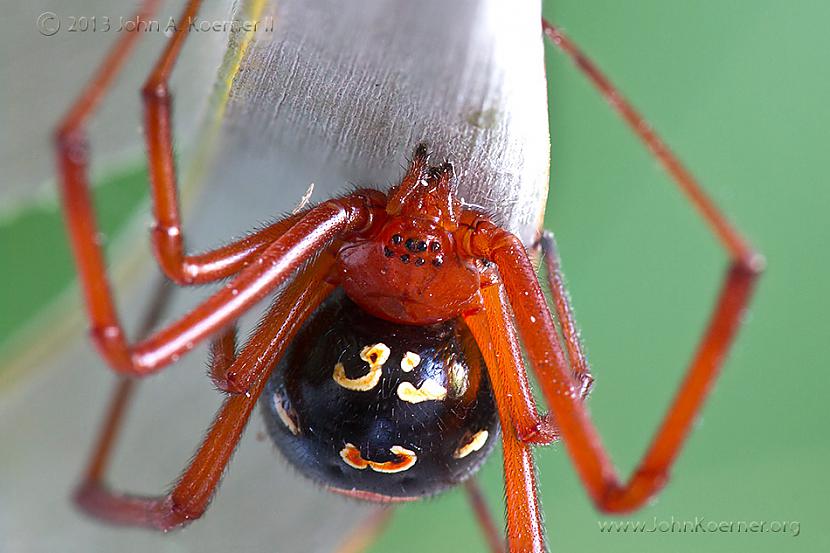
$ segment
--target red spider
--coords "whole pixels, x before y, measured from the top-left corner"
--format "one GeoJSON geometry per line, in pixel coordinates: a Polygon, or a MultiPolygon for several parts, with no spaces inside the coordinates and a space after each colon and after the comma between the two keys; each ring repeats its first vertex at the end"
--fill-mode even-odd
{"type": "MultiPolygon", "coordinates": [[[[174,35],[143,89],[155,224],[151,242],[166,277],[183,286],[229,279],[228,283],[183,317],[134,344],[126,340],[113,305],[88,189],[86,123],[126,59],[139,33],[125,33],[55,132],[64,207],[96,346],[114,370],[125,377],[76,499],[85,510],[110,522],[166,530],[189,523],[204,513],[257,401],[262,396],[274,440],[299,470],[333,490],[359,498],[387,502],[415,499],[466,481],[486,457],[500,426],[504,452],[508,544],[511,551],[544,551],[546,547],[530,446],[561,438],[590,496],[601,511],[623,513],[639,508],[662,487],[732,341],[763,261],[731,226],[681,164],[592,63],[557,29],[543,20],[543,33],[575,61],[650,149],[705,219],[732,259],[711,320],[673,404],[631,478],[620,480],[582,403],[593,382],[578,340],[551,233],[539,239],[561,338],[523,243],[483,213],[460,207],[452,165],[429,166],[426,147],[418,146],[402,182],[387,192],[360,190],[303,210],[227,246],[194,256],[184,254],[172,150],[169,77],[188,30],[184,26],[174,35]],[[103,481],[111,447],[133,379],[153,374],[210,337],[213,341],[212,379],[228,396],[202,444],[171,493],[160,497],[135,497],[111,491],[103,481]],[[254,336],[236,353],[234,321],[285,283],[254,336]],[[551,414],[539,416],[528,382],[521,349],[525,350],[551,414]]],[[[503,548],[473,484],[467,487],[494,551],[503,548]]],[[[194,18],[201,2],[190,0],[181,20],[194,18]]],[[[156,2],[148,1],[138,17],[147,19],[156,2]]]]}

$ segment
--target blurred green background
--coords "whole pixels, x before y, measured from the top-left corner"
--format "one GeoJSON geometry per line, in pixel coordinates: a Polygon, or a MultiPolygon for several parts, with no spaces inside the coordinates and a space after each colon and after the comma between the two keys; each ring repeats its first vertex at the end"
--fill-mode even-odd
{"type": "MultiPolygon", "coordinates": [[[[828,255],[830,196],[825,168],[830,122],[826,101],[830,94],[830,3],[819,1],[596,1],[546,0],[544,13],[587,50],[690,167],[725,212],[767,258],[768,266],[734,350],[666,489],[654,503],[629,518],[650,525],[655,521],[784,521],[800,525],[777,533],[602,533],[598,523],[610,520],[594,511],[560,446],[538,451],[541,491],[551,549],[562,551],[816,551],[830,548],[825,513],[830,457],[827,434],[828,299],[824,288],[830,263],[828,255]]],[[[597,383],[590,401],[591,412],[620,471],[627,475],[636,463],[673,394],[708,317],[726,265],[726,256],[662,171],[585,80],[559,52],[547,46],[547,67],[551,104],[552,159],[551,188],[546,223],[558,236],[569,288],[597,383]]],[[[0,223],[0,259],[4,259],[0,303],[0,339],[6,338],[69,285],[73,272],[56,211],[41,205],[0,223]]],[[[372,551],[477,551],[485,549],[463,495],[455,491],[437,499],[402,507],[372,551]]],[[[140,173],[127,171],[98,192],[106,227],[111,229],[140,203],[143,193],[140,173]]],[[[501,511],[501,463],[496,454],[483,470],[482,481],[496,515],[501,511]]]]}

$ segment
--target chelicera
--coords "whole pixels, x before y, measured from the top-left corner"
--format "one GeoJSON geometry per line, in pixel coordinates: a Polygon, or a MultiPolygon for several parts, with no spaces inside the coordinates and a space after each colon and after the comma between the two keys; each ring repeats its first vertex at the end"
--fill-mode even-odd
{"type": "MultiPolygon", "coordinates": [[[[601,511],[624,513],[640,507],[662,487],[737,330],[762,261],[711,202],[693,178],[594,65],[561,32],[543,20],[544,34],[571,56],[653,152],[702,215],[732,259],[711,320],[674,403],[631,478],[620,480],[583,404],[592,382],[565,291],[552,235],[544,232],[534,250],[542,253],[555,314],[551,314],[525,244],[485,214],[461,205],[452,164],[430,165],[426,145],[417,146],[401,183],[386,192],[365,188],[303,210],[227,246],[197,255],[185,255],[177,200],[170,119],[172,101],[167,83],[188,27],[176,32],[143,89],[155,225],[151,238],[159,264],[169,279],[184,286],[227,279],[227,284],[181,318],[132,344],[124,336],[110,292],[88,188],[85,124],[127,56],[138,34],[126,33],[56,131],[56,141],[63,200],[95,344],[112,368],[123,376],[106,425],[75,498],[86,511],[109,522],[167,530],[189,523],[204,513],[257,402],[261,402],[276,444],[300,471],[334,491],[362,499],[386,502],[413,500],[467,481],[500,436],[504,452],[508,546],[513,551],[544,551],[546,547],[531,447],[561,438],[590,497],[601,511]],[[212,379],[228,396],[194,457],[171,492],[159,497],[136,497],[112,491],[104,482],[107,460],[133,380],[161,370],[204,340],[212,340],[212,379]],[[237,351],[235,321],[260,300],[277,293],[255,334],[237,351]],[[522,351],[534,371],[550,414],[539,415],[528,381],[522,351]]],[[[474,487],[468,489],[495,551],[504,547],[487,519],[474,487]]],[[[201,2],[191,0],[181,20],[193,18],[201,2]]],[[[155,2],[147,2],[138,17],[146,19],[155,2]]]]}

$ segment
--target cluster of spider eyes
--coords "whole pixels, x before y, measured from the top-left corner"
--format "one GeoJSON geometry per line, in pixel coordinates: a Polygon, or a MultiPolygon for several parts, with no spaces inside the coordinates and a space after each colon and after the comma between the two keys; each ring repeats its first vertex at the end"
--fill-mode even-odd
{"type": "MultiPolygon", "coordinates": [[[[405,242],[403,236],[399,234],[394,234],[389,241],[393,246],[398,246],[403,243],[408,253],[400,254],[399,259],[405,264],[410,263],[414,256],[414,266],[422,266],[426,263],[426,259],[418,254],[429,251],[436,255],[432,261],[432,265],[436,267],[441,267],[443,263],[443,257],[438,253],[441,249],[441,244],[436,241],[428,242],[415,238],[407,238],[405,242]]],[[[384,255],[391,258],[397,254],[388,246],[384,246],[384,255]]]]}

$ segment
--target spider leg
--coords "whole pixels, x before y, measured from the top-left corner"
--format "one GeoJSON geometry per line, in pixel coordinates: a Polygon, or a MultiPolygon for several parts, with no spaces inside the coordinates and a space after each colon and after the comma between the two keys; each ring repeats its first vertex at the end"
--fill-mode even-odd
{"type": "Polygon", "coordinates": [[[725,283],[706,331],[673,403],[633,476],[625,483],[621,482],[591,420],[580,399],[580,385],[572,378],[551,314],[527,253],[517,237],[485,220],[474,225],[467,243],[471,245],[471,254],[489,259],[498,266],[519,332],[545,398],[554,415],[566,447],[589,494],[599,509],[609,512],[628,512],[639,507],[664,485],[670,467],[676,458],[708,391],[711,387],[739,326],[758,274],[757,265],[744,262],[755,257],[736,258],[727,272],[725,283]]]}
{"type": "MultiPolygon", "coordinates": [[[[121,376],[117,382],[106,414],[86,470],[85,481],[96,481],[102,479],[108,465],[115,444],[121,431],[129,404],[135,392],[138,382],[133,379],[121,376]]],[[[150,305],[139,324],[138,336],[146,336],[158,322],[166,309],[172,294],[173,288],[167,284],[166,279],[160,278],[151,296],[150,305]]],[[[227,340],[224,335],[213,344],[227,340]]]]}
{"type": "MultiPolygon", "coordinates": [[[[673,403],[637,470],[627,484],[621,484],[586,412],[574,398],[579,392],[564,372],[565,360],[537,281],[521,244],[506,233],[492,233],[478,245],[501,267],[519,327],[546,398],[557,416],[567,447],[594,502],[604,511],[625,512],[637,508],[662,486],[694,419],[718,373],[724,357],[733,339],[765,261],[732,226],[686,168],[595,64],[561,31],[543,19],[543,31],[583,72],[653,154],[698,211],[730,256],[731,261],[721,293],[706,331],[673,403]]],[[[570,358],[587,366],[578,341],[569,339],[566,334],[565,345],[570,358]]],[[[547,260],[555,275],[559,271],[554,250],[547,248],[552,253],[547,260]]],[[[555,295],[562,282],[551,285],[555,295]]],[[[568,312],[566,297],[562,292],[561,297],[568,312]]]]}
{"type": "MultiPolygon", "coordinates": [[[[544,33],[558,46],[571,57],[654,154],[711,228],[732,259],[721,293],[706,331],[673,403],[633,476],[625,484],[621,483],[590,419],[579,399],[585,389],[568,374],[566,358],[558,339],[558,334],[527,254],[517,238],[491,224],[472,225],[471,253],[493,260],[499,267],[520,333],[547,402],[554,413],[567,449],[592,499],[601,510],[612,512],[628,512],[640,506],[662,487],[707,393],[717,376],[724,357],[734,337],[764,261],[733,228],[686,169],[608,80],[584,54],[557,29],[543,20],[544,33]]],[[[552,243],[548,242],[547,264],[557,310],[563,329],[567,353],[576,372],[588,367],[577,338],[552,243]]]]}
{"type": "Polygon", "coordinates": [[[349,536],[338,548],[336,553],[363,553],[373,544],[386,529],[391,519],[393,513],[395,509],[391,506],[383,506],[375,509],[372,514],[352,531],[349,536]]]}
{"type": "Polygon", "coordinates": [[[550,444],[557,439],[556,431],[549,416],[539,416],[527,374],[519,342],[514,328],[510,321],[512,317],[503,294],[503,287],[497,275],[493,275],[482,287],[485,308],[481,317],[479,313],[464,319],[483,355],[491,383],[497,379],[506,393],[503,399],[506,403],[510,412],[510,417],[518,438],[523,442],[544,445],[550,444]]]}
{"type": "MultiPolygon", "coordinates": [[[[219,389],[232,393],[247,393],[256,375],[256,366],[251,364],[216,363],[212,365],[211,376],[214,383],[219,389]]],[[[304,317],[304,306],[300,304],[286,306],[281,316],[288,318],[304,317]]],[[[223,350],[233,352],[235,348],[234,335],[228,334],[224,339],[230,341],[223,350]]],[[[322,253],[321,257],[325,256],[330,257],[330,264],[334,264],[333,255],[337,248],[337,244],[333,244],[328,250],[322,253]]]]}
{"type": "MultiPolygon", "coordinates": [[[[176,360],[206,338],[232,322],[283,283],[308,260],[334,240],[352,232],[361,233],[372,225],[374,206],[369,198],[358,192],[351,196],[326,202],[310,210],[287,232],[263,251],[256,260],[220,289],[187,314],[138,343],[129,345],[114,312],[107,311],[100,312],[92,310],[99,305],[91,304],[92,337],[104,357],[117,372],[133,376],[145,376],[176,360]]],[[[246,383],[240,383],[242,388],[229,391],[244,392],[247,388],[246,383]]]]}
{"type": "Polygon", "coordinates": [[[589,394],[594,381],[587,359],[583,351],[579,333],[577,329],[561,269],[561,264],[553,233],[544,230],[538,243],[546,269],[546,277],[553,301],[556,314],[564,340],[567,346],[568,358],[572,376],[579,384],[579,397],[584,400],[589,394]]]}
{"type": "Polygon", "coordinates": [[[151,236],[154,253],[163,272],[173,281],[182,285],[200,284],[221,279],[236,273],[260,251],[284,233],[297,220],[296,216],[267,227],[230,245],[197,255],[185,255],[178,196],[172,130],[172,115],[173,97],[169,87],[169,81],[181,50],[190,33],[189,24],[198,14],[202,0],[189,0],[179,20],[183,22],[168,42],[142,89],[146,141],[155,221],[151,236]]]}
{"type": "Polygon", "coordinates": [[[505,542],[502,533],[497,527],[479,486],[476,477],[471,477],[465,482],[464,486],[466,494],[487,541],[492,553],[505,553],[505,542]]]}
{"type": "Polygon", "coordinates": [[[517,436],[515,416],[531,418],[529,401],[513,400],[512,396],[528,384],[519,375],[520,371],[510,370],[520,362],[521,357],[515,358],[511,364],[503,354],[512,355],[511,349],[504,350],[504,343],[508,341],[506,333],[490,333],[489,323],[493,310],[498,314],[500,286],[486,286],[481,291],[485,305],[477,311],[463,315],[465,322],[472,333],[484,356],[498,411],[502,432],[508,543],[510,551],[535,552],[546,551],[545,538],[540,505],[537,494],[536,473],[530,444],[523,441],[517,436]],[[498,340],[491,347],[491,340],[498,340]]]}
{"type": "MultiPolygon", "coordinates": [[[[200,254],[189,256],[183,255],[183,237],[180,229],[173,156],[172,145],[170,113],[171,97],[156,98],[160,91],[167,91],[167,78],[189,29],[184,24],[170,40],[145,88],[143,96],[146,106],[147,136],[152,183],[154,211],[157,223],[151,236],[162,268],[170,279],[180,284],[200,284],[225,278],[239,271],[255,254],[277,238],[295,221],[296,217],[271,225],[228,245],[200,254]]],[[[85,127],[127,60],[140,33],[123,33],[88,84],[56,129],[55,138],[65,211],[82,282],[88,297],[109,294],[102,253],[96,242],[97,228],[88,186],[88,144],[85,127]]],[[[136,17],[144,22],[157,10],[158,0],[145,0],[136,17]]],[[[181,20],[196,16],[200,1],[190,1],[181,20]]],[[[105,302],[110,298],[104,297],[98,301],[105,302]]]]}
{"type": "Polygon", "coordinates": [[[233,361],[236,357],[237,346],[236,342],[237,336],[237,327],[235,323],[225,329],[212,340],[211,345],[211,351],[210,374],[211,378],[214,383],[220,390],[227,391],[231,386],[227,385],[233,380],[230,376],[228,372],[233,365],[233,361]]]}
{"type": "MultiPolygon", "coordinates": [[[[379,508],[366,520],[356,528],[338,549],[336,553],[361,553],[365,551],[373,544],[386,528],[391,519],[394,510],[393,506],[384,506],[379,508]]],[[[505,553],[504,540],[492,517],[475,477],[471,477],[464,484],[465,491],[490,548],[493,553],[505,553]]]]}
{"type": "MultiPolygon", "coordinates": [[[[547,444],[559,438],[559,432],[549,415],[542,417],[538,415],[524,365],[521,349],[513,322],[513,315],[506,297],[503,283],[498,275],[494,275],[482,284],[483,310],[466,316],[465,320],[484,356],[497,404],[507,406],[516,437],[524,444],[547,444]]],[[[551,287],[560,307],[558,313],[565,337],[570,336],[578,343],[570,309],[566,300],[557,261],[546,254],[550,274],[556,277],[551,279],[551,287]]],[[[532,504],[528,511],[539,511],[534,474],[530,472],[524,483],[524,498],[520,493],[522,485],[514,484],[514,493],[508,492],[508,518],[515,507],[509,502],[511,497],[516,501],[532,504]]],[[[583,357],[571,364],[572,369],[571,376],[580,383],[580,400],[585,399],[592,380],[583,357]]],[[[512,541],[510,550],[518,551],[530,545],[512,541]]],[[[519,528],[530,528],[525,519],[512,523],[519,528]]],[[[544,549],[544,534],[540,534],[541,539],[536,545],[544,549]]],[[[505,423],[502,419],[503,432],[505,423]]],[[[512,449],[519,449],[513,444],[512,449]]]]}
{"type": "Polygon", "coordinates": [[[508,550],[516,552],[540,553],[547,551],[540,503],[537,495],[536,472],[532,451],[532,446],[519,440],[511,424],[509,410],[499,405],[499,415],[502,429],[503,457],[505,480],[505,496],[507,516],[508,542],[508,550]]]}
{"type": "MultiPolygon", "coordinates": [[[[197,452],[171,492],[163,496],[143,497],[111,491],[103,480],[109,454],[128,399],[131,384],[122,384],[104,427],[104,435],[95,451],[87,476],[76,491],[75,500],[85,511],[98,518],[117,524],[168,530],[186,524],[202,515],[216,489],[271,372],[293,337],[304,321],[335,288],[332,256],[323,255],[286,288],[264,316],[258,329],[233,361],[232,366],[252,365],[253,380],[249,393],[228,396],[221,408],[197,452]]],[[[233,357],[233,341],[224,336],[214,342],[213,362],[221,363],[233,357]]],[[[225,333],[235,332],[233,327],[227,327],[225,333]]]]}
{"type": "Polygon", "coordinates": [[[571,59],[605,98],[652,153],[697,210],[733,259],[742,264],[751,272],[758,272],[762,269],[764,261],[732,226],[701,187],[693,176],[621,93],[599,69],[594,62],[583,53],[580,48],[551,23],[542,18],[542,26],[545,35],[571,59]]]}
{"type": "MultiPolygon", "coordinates": [[[[357,230],[367,222],[364,202],[346,198],[297,214],[226,247],[182,261],[181,272],[199,276],[185,283],[205,282],[239,273],[235,280],[192,312],[166,329],[138,344],[128,344],[120,324],[108,281],[88,184],[88,148],[85,129],[87,120],[99,103],[133,48],[138,33],[124,33],[56,131],[56,143],[63,201],[71,240],[91,322],[91,335],[102,354],[118,373],[133,376],[144,376],[170,363],[209,335],[231,322],[250,306],[287,279],[294,270],[329,241],[346,232],[357,230]],[[311,238],[309,230],[318,237],[311,238]]],[[[159,146],[159,140],[151,140],[154,210],[169,241],[162,239],[157,250],[181,249],[181,234],[178,229],[178,209],[172,163],[165,170],[160,151],[173,151],[159,146]]],[[[158,92],[158,83],[165,83],[185,36],[187,26],[181,24],[144,89],[158,92]]],[[[167,135],[166,145],[170,146],[169,120],[148,115],[148,136],[167,135]]],[[[147,0],[137,15],[142,21],[150,18],[157,5],[157,1],[147,0]]],[[[180,21],[186,21],[195,16],[200,2],[191,0],[180,21]]],[[[161,113],[155,100],[148,101],[148,112],[161,113]]],[[[168,94],[157,102],[169,112],[168,94]]],[[[171,256],[166,255],[161,267],[169,269],[171,256]]]]}

